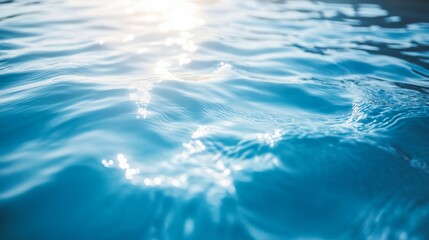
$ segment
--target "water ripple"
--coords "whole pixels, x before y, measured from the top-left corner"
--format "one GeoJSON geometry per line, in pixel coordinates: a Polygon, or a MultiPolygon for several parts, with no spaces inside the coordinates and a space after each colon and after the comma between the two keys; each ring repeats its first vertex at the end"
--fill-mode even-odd
{"type": "Polygon", "coordinates": [[[410,0],[407,4],[381,0],[354,3],[344,0],[304,1],[232,0],[201,1],[187,0],[59,1],[0,1],[0,216],[0,239],[89,239],[303,239],[427,239],[429,208],[429,148],[427,140],[429,133],[429,31],[428,6],[423,0],[410,0]]]}

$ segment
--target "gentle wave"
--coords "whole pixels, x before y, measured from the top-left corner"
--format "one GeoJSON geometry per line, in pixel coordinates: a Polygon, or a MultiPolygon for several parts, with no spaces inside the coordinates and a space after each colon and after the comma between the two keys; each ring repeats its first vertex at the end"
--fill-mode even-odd
{"type": "Polygon", "coordinates": [[[428,5],[417,0],[401,4],[381,0],[368,4],[343,1],[227,1],[159,0],[95,1],[0,1],[0,233],[1,239],[119,239],[347,239],[354,238],[395,239],[428,239],[429,203],[429,147],[427,142],[429,115],[429,32],[428,5]]]}

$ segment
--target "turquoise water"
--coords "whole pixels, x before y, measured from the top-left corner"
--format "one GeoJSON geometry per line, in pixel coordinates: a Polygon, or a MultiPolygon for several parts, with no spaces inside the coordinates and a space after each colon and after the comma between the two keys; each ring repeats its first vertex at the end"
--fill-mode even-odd
{"type": "Polygon", "coordinates": [[[429,16],[429,5],[423,1],[344,1],[134,0],[122,1],[82,0],[0,1],[0,183],[0,239],[402,239],[429,239],[429,16]]]}

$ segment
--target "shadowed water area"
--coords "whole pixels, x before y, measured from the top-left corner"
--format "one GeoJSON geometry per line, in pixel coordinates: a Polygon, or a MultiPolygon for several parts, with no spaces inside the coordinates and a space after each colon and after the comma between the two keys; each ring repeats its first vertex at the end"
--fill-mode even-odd
{"type": "Polygon", "coordinates": [[[130,0],[124,1],[82,0],[0,1],[0,239],[327,239],[429,239],[429,5],[423,1],[357,1],[167,0],[130,0]]]}

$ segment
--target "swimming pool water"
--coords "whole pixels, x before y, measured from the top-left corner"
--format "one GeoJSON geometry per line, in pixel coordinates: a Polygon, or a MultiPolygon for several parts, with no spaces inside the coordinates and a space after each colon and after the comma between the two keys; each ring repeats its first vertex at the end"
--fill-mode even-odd
{"type": "Polygon", "coordinates": [[[87,1],[83,0],[0,1],[0,239],[429,239],[429,16],[429,5],[423,1],[356,1],[170,0],[87,1]]]}

